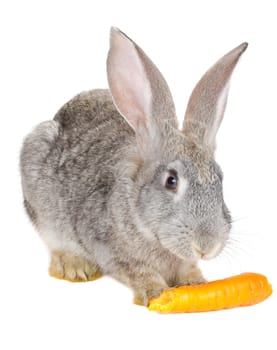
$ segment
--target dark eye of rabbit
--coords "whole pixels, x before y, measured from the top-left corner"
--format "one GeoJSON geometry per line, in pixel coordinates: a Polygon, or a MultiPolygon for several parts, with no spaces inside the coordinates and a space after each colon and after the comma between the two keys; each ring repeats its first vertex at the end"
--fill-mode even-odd
{"type": "Polygon", "coordinates": [[[176,191],[178,184],[178,179],[177,174],[173,173],[172,173],[167,177],[166,181],[165,186],[168,190],[176,191]]]}

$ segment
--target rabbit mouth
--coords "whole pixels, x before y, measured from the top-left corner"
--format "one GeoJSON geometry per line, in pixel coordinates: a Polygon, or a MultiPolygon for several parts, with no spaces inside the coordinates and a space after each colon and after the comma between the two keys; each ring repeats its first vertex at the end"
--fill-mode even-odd
{"type": "Polygon", "coordinates": [[[217,243],[211,247],[205,249],[203,248],[197,243],[193,241],[191,245],[191,248],[192,252],[196,259],[198,259],[209,260],[214,258],[221,252],[222,248],[222,244],[218,243],[217,243]]]}

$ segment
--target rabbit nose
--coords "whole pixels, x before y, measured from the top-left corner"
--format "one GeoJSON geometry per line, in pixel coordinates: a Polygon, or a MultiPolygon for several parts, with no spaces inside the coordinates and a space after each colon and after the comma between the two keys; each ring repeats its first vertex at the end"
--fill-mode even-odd
{"type": "Polygon", "coordinates": [[[192,241],[191,247],[194,254],[197,258],[202,258],[204,254],[202,249],[201,248],[197,243],[193,242],[192,241]]]}
{"type": "Polygon", "coordinates": [[[217,255],[221,248],[221,244],[219,243],[218,243],[211,247],[203,249],[197,242],[192,242],[191,247],[194,254],[196,258],[200,259],[207,260],[214,258],[217,255]]]}

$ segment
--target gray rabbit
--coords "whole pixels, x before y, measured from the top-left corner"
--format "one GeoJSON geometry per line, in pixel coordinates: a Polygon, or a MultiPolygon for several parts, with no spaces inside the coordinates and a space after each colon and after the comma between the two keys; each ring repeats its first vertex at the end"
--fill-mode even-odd
{"type": "Polygon", "coordinates": [[[223,116],[227,99],[230,77],[239,58],[247,46],[245,42],[219,60],[203,77],[195,87],[189,101],[182,130],[179,130],[173,100],[166,82],[157,68],[140,48],[120,30],[112,27],[107,65],[109,90],[95,90],[79,94],[62,107],[52,121],[42,122],[25,138],[21,154],[21,172],[25,209],[49,250],[51,258],[49,272],[51,276],[72,281],[88,281],[104,275],[109,275],[133,288],[135,303],[147,305],[150,299],[173,286],[203,283],[205,280],[197,265],[199,258],[210,259],[219,254],[227,241],[231,226],[231,216],[223,200],[222,171],[214,159],[215,137],[223,116]]]}

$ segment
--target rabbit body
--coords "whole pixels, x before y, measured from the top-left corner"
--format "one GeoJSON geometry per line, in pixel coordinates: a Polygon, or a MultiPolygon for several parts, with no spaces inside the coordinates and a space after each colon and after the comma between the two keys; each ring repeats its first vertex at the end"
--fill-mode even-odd
{"type": "MultiPolygon", "coordinates": [[[[138,192],[136,179],[141,168],[141,162],[138,156],[134,133],[115,108],[109,90],[96,90],[79,94],[62,108],[52,121],[42,123],[26,138],[22,152],[22,169],[25,204],[29,211],[33,221],[50,251],[53,255],[51,264],[50,269],[59,269],[52,274],[66,277],[65,267],[59,266],[64,264],[64,253],[83,258],[91,267],[92,276],[86,276],[86,271],[78,273],[71,272],[71,279],[92,278],[100,273],[110,275],[126,283],[136,290],[136,301],[146,303],[150,295],[159,294],[162,289],[182,283],[178,279],[178,271],[185,265],[184,261],[168,251],[144,228],[136,226],[136,203],[138,192]],[[144,279],[150,279],[152,286],[144,287],[144,279]]],[[[202,281],[201,276],[189,277],[196,280],[189,283],[202,281]]]]}
{"type": "MultiPolygon", "coordinates": [[[[198,258],[211,258],[222,250],[228,238],[231,224],[231,218],[223,200],[222,187],[222,173],[213,156],[215,132],[220,124],[216,118],[216,113],[221,107],[223,113],[227,95],[225,88],[234,66],[243,49],[237,50],[231,59],[229,54],[230,67],[226,71],[217,99],[212,100],[206,113],[212,115],[200,124],[201,111],[194,116],[194,103],[202,105],[196,87],[189,103],[183,131],[178,130],[174,107],[167,85],[157,69],[139,47],[118,30],[112,28],[111,45],[108,61],[108,74],[110,90],[94,90],[79,94],[62,107],[53,120],[41,123],[25,138],[21,154],[21,168],[24,203],[28,214],[49,250],[51,257],[49,272],[53,276],[74,281],[92,280],[102,275],[109,275],[133,288],[136,302],[145,305],[164,290],[177,285],[201,283],[205,281],[197,265],[198,258]],[[121,67],[117,59],[127,53],[129,58],[127,66],[121,67]],[[128,76],[130,70],[135,73],[130,83],[128,76]],[[142,85],[147,93],[140,95],[142,85]],[[145,74],[143,82],[139,80],[145,74]]],[[[200,91],[205,86],[207,78],[200,85],[200,91]]]]}

